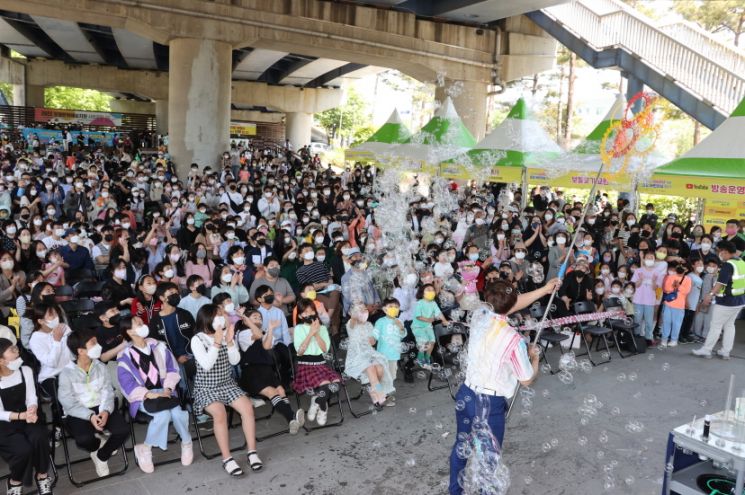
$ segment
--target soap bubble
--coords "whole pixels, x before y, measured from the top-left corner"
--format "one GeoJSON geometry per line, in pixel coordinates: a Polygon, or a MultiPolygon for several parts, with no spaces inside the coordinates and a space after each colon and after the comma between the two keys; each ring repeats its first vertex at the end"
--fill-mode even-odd
{"type": "Polygon", "coordinates": [[[588,440],[585,436],[582,436],[578,437],[578,444],[583,447],[587,445],[588,441],[588,440]]]}
{"type": "Polygon", "coordinates": [[[558,373],[558,377],[561,382],[566,385],[572,384],[574,379],[572,374],[565,370],[563,370],[558,373]]]}
{"type": "Polygon", "coordinates": [[[548,398],[550,397],[550,393],[548,389],[544,389],[542,392],[543,399],[544,398],[548,398]]]}
{"type": "Polygon", "coordinates": [[[678,414],[678,410],[674,409],[670,411],[669,414],[672,417],[677,417],[679,413],[678,414]]]}
{"type": "Polygon", "coordinates": [[[601,357],[603,360],[607,360],[611,357],[610,356],[609,352],[605,351],[604,350],[601,354],[601,357]]]}
{"type": "Polygon", "coordinates": [[[635,480],[634,476],[630,475],[624,479],[624,483],[628,486],[631,486],[633,483],[634,485],[635,480]]]}
{"type": "Polygon", "coordinates": [[[625,382],[627,378],[626,374],[624,373],[620,373],[616,378],[618,382],[625,382]]]}
{"type": "Polygon", "coordinates": [[[418,371],[416,375],[417,377],[418,378],[424,380],[422,379],[426,379],[427,376],[425,372],[423,371],[418,371]]]}
{"type": "Polygon", "coordinates": [[[640,399],[642,397],[642,393],[640,392],[636,392],[632,397],[636,399],[640,399]]]}
{"type": "Polygon", "coordinates": [[[409,410],[409,413],[412,415],[416,414],[417,410],[415,407],[411,407],[409,410]]]}
{"type": "Polygon", "coordinates": [[[598,439],[600,443],[604,444],[608,442],[609,439],[606,431],[603,430],[600,435],[598,439]]]}
{"type": "Polygon", "coordinates": [[[583,360],[578,361],[578,365],[579,369],[585,373],[589,373],[591,372],[593,367],[591,362],[590,361],[586,359],[581,359],[583,360]]]}
{"type": "Polygon", "coordinates": [[[408,460],[407,458],[406,465],[409,467],[414,467],[416,464],[416,460],[413,458],[409,458],[408,460]]]}
{"type": "Polygon", "coordinates": [[[455,406],[456,411],[463,411],[465,408],[465,402],[461,400],[457,400],[459,401],[456,401],[455,406]]]}
{"type": "Polygon", "coordinates": [[[328,388],[331,393],[335,393],[339,391],[339,385],[336,383],[330,383],[329,385],[328,383],[328,388]]]}
{"type": "Polygon", "coordinates": [[[653,360],[655,356],[654,353],[650,353],[649,355],[648,353],[648,360],[653,360]]]}
{"type": "Polygon", "coordinates": [[[557,438],[552,438],[550,441],[552,447],[554,447],[554,448],[558,446],[559,442],[557,438]]]}
{"type": "Polygon", "coordinates": [[[435,422],[435,428],[438,429],[443,429],[443,424],[441,422],[437,422],[436,424],[435,422]]]}
{"type": "Polygon", "coordinates": [[[551,443],[547,442],[544,442],[542,446],[542,451],[545,453],[549,452],[552,448],[552,447],[551,443]]]}
{"type": "Polygon", "coordinates": [[[620,415],[621,412],[619,407],[613,407],[611,410],[611,414],[612,416],[616,416],[620,415]]]}
{"type": "Polygon", "coordinates": [[[603,459],[605,456],[605,452],[601,450],[599,450],[596,454],[597,459],[603,459]]]}
{"type": "Polygon", "coordinates": [[[577,363],[576,358],[574,352],[570,351],[563,354],[562,355],[559,361],[559,368],[562,370],[571,371],[577,368],[577,363]]]}
{"type": "Polygon", "coordinates": [[[699,403],[700,407],[704,408],[708,407],[709,404],[707,400],[705,399],[703,399],[699,401],[699,403]]]}
{"type": "Polygon", "coordinates": [[[629,381],[636,381],[637,377],[638,379],[638,374],[635,372],[630,372],[628,376],[629,381]]]}
{"type": "Polygon", "coordinates": [[[662,371],[666,372],[670,370],[670,364],[666,362],[662,364],[662,371]]]}
{"type": "Polygon", "coordinates": [[[551,369],[550,365],[543,363],[545,364],[541,364],[540,369],[541,373],[546,374],[550,373],[551,369]]]}
{"type": "Polygon", "coordinates": [[[381,447],[381,442],[376,440],[377,441],[373,441],[372,446],[373,448],[377,449],[381,447]]]}
{"type": "Polygon", "coordinates": [[[524,479],[524,484],[527,486],[531,485],[533,481],[532,477],[528,476],[527,475],[524,479]]]}
{"type": "Polygon", "coordinates": [[[644,430],[644,426],[641,422],[634,420],[630,420],[626,425],[625,427],[626,431],[630,432],[631,433],[639,433],[644,430]]]}
{"type": "Polygon", "coordinates": [[[464,397],[464,401],[466,402],[470,402],[472,399],[473,398],[469,395],[467,395],[464,397]]]}
{"type": "Polygon", "coordinates": [[[425,416],[427,417],[431,417],[433,413],[433,411],[432,410],[428,410],[425,412],[425,416]]]}
{"type": "Polygon", "coordinates": [[[671,463],[667,463],[665,467],[665,470],[668,474],[673,472],[674,468],[674,465],[671,463]]]}

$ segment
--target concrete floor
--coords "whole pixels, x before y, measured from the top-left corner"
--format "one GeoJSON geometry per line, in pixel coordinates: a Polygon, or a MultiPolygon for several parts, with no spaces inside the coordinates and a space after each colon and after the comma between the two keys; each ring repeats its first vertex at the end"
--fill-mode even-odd
{"type": "MultiPolygon", "coordinates": [[[[723,409],[729,375],[735,372],[740,387],[745,389],[745,333],[741,328],[732,361],[726,362],[719,359],[703,360],[689,355],[692,346],[653,352],[622,360],[614,353],[612,362],[585,373],[577,369],[572,385],[563,384],[557,377],[543,374],[534,386],[535,396],[527,416],[519,398],[508,424],[504,458],[511,471],[511,494],[660,494],[667,432],[693,417],[723,409]],[[578,411],[588,394],[594,394],[602,405],[586,425],[582,425],[578,411]],[[626,426],[634,420],[643,426],[642,432],[628,432],[626,426]],[[614,486],[606,488],[607,473],[613,478],[614,486]]],[[[55,492],[59,495],[74,493],[110,495],[155,494],[333,494],[446,494],[449,454],[455,434],[453,402],[446,391],[427,392],[423,379],[412,385],[399,383],[398,406],[355,420],[345,409],[345,421],[341,426],[292,437],[285,435],[259,443],[259,452],[266,466],[262,472],[246,474],[243,479],[230,479],[221,469],[219,460],[206,460],[197,454],[193,465],[185,469],[178,463],[156,468],[155,474],[145,475],[131,462],[127,474],[75,489],[63,474],[55,492]]],[[[257,424],[260,433],[281,425],[274,419],[257,424]]],[[[82,474],[90,474],[90,462],[75,467],[82,474]]],[[[368,403],[365,397],[354,405],[364,409],[368,403]]],[[[214,450],[214,440],[206,440],[210,450],[214,450]]],[[[234,441],[239,437],[237,429],[231,431],[234,441]]],[[[245,456],[237,457],[246,470],[245,456]]]]}

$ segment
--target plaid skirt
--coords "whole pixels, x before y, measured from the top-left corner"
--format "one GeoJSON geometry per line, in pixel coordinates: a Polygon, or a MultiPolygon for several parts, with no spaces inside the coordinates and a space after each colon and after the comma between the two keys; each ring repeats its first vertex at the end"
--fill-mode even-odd
{"type": "Polygon", "coordinates": [[[322,382],[332,382],[341,380],[340,375],[331,369],[328,365],[324,364],[311,365],[299,363],[297,367],[295,379],[292,385],[293,390],[299,394],[307,392],[308,390],[317,388],[322,382]]]}

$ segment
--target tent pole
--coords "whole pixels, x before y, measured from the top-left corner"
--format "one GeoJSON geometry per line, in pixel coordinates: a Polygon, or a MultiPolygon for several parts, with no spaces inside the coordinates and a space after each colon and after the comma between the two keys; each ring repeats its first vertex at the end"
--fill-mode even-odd
{"type": "Polygon", "coordinates": [[[527,168],[523,166],[522,175],[522,181],[521,186],[522,190],[521,199],[521,210],[523,210],[527,207],[529,195],[528,187],[529,187],[528,181],[527,168]]]}
{"type": "Polygon", "coordinates": [[[696,214],[696,223],[701,224],[703,225],[704,221],[703,214],[704,216],[705,204],[705,199],[701,197],[699,197],[697,201],[696,214]]]}

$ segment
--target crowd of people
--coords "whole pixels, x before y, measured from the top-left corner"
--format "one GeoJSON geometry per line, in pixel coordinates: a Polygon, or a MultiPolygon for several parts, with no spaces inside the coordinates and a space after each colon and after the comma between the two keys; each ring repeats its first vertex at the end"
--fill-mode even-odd
{"type": "MultiPolygon", "coordinates": [[[[409,258],[405,263],[391,252],[383,232],[375,210],[388,198],[375,186],[380,172],[358,163],[337,173],[308,152],[234,146],[214,164],[193,164],[179,175],[165,148],[152,155],[138,154],[129,141],[110,149],[47,149],[39,142],[3,148],[0,184],[0,321],[0,445],[0,455],[11,468],[6,492],[19,495],[33,476],[42,495],[51,493],[48,429],[40,404],[52,403],[52,425],[65,427],[80,448],[89,452],[99,477],[109,474],[108,461],[128,436],[127,415],[150,414],[145,441],[134,446],[137,463],[144,472],[153,472],[152,447],[166,450],[170,424],[180,436],[181,462],[186,467],[194,460],[188,414],[212,421],[223,467],[231,477],[244,474],[240,461],[232,456],[228,436],[228,406],[239,413],[247,447],[245,463],[254,472],[263,468],[257,450],[252,397],[268,400],[294,435],[308,422],[326,425],[330,399],[347,377],[366,386],[374,408],[394,407],[396,380],[415,381],[416,371],[437,368],[437,346],[464,346],[461,334],[441,339],[436,330],[465,319],[482,301],[504,313],[532,302],[545,303],[554,287],[559,290],[551,318],[572,314],[575,302],[592,301],[600,312],[612,297],[618,300],[649,346],[668,347],[702,341],[695,354],[710,358],[722,332],[719,356],[728,360],[734,340],[734,321],[745,302],[745,238],[738,220],[707,230],[694,220],[659,211],[650,203],[640,213],[623,198],[614,203],[603,193],[591,199],[591,205],[546,186],[523,192],[509,184],[447,184],[457,208],[443,212],[426,193],[413,199],[398,221],[407,228],[409,258]],[[64,287],[100,280],[92,314],[66,314],[64,287]],[[311,396],[307,410],[292,407],[291,394],[311,396]],[[568,266],[563,282],[546,282],[563,273],[568,266]],[[116,407],[120,395],[127,407],[116,407]]],[[[535,378],[536,354],[514,345],[514,383],[535,378]]]]}

